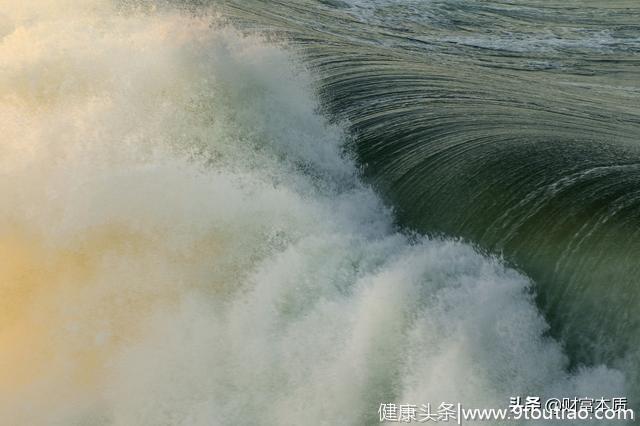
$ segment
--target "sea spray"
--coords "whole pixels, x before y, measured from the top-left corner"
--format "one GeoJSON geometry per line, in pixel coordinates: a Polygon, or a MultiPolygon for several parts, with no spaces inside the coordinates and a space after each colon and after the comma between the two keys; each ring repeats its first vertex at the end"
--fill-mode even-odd
{"type": "Polygon", "coordinates": [[[284,49],[215,25],[214,18],[169,11],[125,14],[106,3],[45,1],[30,5],[2,4],[8,23],[0,41],[0,176],[0,301],[0,418],[8,424],[50,425],[349,424],[375,423],[380,402],[435,403],[449,399],[471,405],[503,407],[515,394],[606,396],[624,394],[624,376],[601,366],[569,374],[560,344],[545,336],[547,326],[532,302],[530,282],[522,275],[456,241],[410,238],[393,230],[391,213],[370,188],[360,182],[355,164],[342,154],[343,131],[319,116],[308,73],[284,49]]]}

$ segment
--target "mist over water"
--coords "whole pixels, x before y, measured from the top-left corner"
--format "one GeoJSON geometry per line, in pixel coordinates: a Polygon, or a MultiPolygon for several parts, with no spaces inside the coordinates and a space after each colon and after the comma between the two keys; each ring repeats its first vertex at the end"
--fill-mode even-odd
{"type": "Polygon", "coordinates": [[[345,123],[329,124],[320,113],[310,74],[287,48],[221,25],[214,14],[115,7],[108,2],[49,0],[26,5],[0,0],[0,196],[0,419],[7,425],[144,425],[375,424],[380,402],[424,403],[457,402],[479,407],[503,407],[513,395],[618,397],[627,393],[624,373],[601,365],[570,370],[560,343],[547,336],[548,326],[534,304],[530,280],[461,242],[409,236],[396,231],[392,212],[360,178],[357,166],[345,146],[345,123]]]}

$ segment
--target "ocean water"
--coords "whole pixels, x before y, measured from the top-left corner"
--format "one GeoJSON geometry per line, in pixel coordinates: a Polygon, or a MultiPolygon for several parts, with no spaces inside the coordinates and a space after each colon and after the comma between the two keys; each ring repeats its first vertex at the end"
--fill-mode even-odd
{"type": "Polygon", "coordinates": [[[494,19],[459,2],[203,2],[193,3],[39,0],[27,3],[0,0],[0,407],[2,425],[377,425],[379,403],[459,402],[473,407],[505,407],[511,396],[632,396],[637,392],[635,354],[638,183],[635,143],[638,135],[637,27],[623,22],[630,11],[610,12],[617,29],[606,31],[592,24],[588,12],[564,12],[544,37],[526,36],[550,19],[525,7],[507,6],[509,16],[523,14],[544,23],[521,25],[520,43],[509,43],[502,29],[464,30],[463,17],[494,19]],[[561,17],[581,22],[589,31],[565,27],[561,17]],[[585,71],[583,79],[564,69],[564,60],[585,71]],[[539,53],[533,72],[526,54],[539,53]],[[562,101],[551,95],[562,89],[562,101]]]}
{"type": "Polygon", "coordinates": [[[355,1],[318,7],[312,2],[281,3],[228,0],[222,10],[233,24],[248,31],[258,29],[276,39],[288,40],[312,70],[325,115],[346,122],[364,178],[393,209],[397,226],[434,237],[461,238],[483,253],[504,257],[508,264],[534,281],[536,304],[550,326],[549,334],[562,343],[570,360],[571,371],[586,365],[606,364],[627,372],[633,394],[638,394],[640,330],[638,279],[640,246],[640,178],[639,25],[640,11],[636,2],[572,0],[564,2],[520,0],[507,2],[481,1],[355,1]]]}

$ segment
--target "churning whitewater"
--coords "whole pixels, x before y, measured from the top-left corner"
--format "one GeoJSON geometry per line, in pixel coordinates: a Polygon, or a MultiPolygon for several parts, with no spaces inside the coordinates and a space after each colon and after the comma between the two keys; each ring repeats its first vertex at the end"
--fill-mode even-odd
{"type": "Polygon", "coordinates": [[[532,284],[526,277],[461,242],[423,238],[396,231],[392,212],[362,180],[349,150],[343,123],[330,124],[320,113],[310,73],[284,45],[274,45],[255,35],[241,35],[212,14],[124,7],[96,1],[46,0],[24,3],[2,0],[0,22],[0,298],[0,417],[5,425],[281,425],[298,424],[357,425],[377,422],[379,403],[457,401],[476,407],[504,407],[511,395],[568,396],[626,395],[624,374],[600,365],[571,370],[560,343],[545,335],[548,327],[533,303],[532,284]]]}

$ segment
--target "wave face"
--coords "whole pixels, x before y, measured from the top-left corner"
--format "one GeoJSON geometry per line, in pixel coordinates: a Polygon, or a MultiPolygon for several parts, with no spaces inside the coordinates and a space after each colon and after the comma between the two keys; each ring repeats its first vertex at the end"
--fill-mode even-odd
{"type": "MultiPolygon", "coordinates": [[[[521,165],[534,169],[545,158],[557,165],[570,157],[552,155],[574,129],[554,122],[548,110],[522,106],[532,117],[545,118],[535,128],[522,125],[498,144],[493,130],[519,114],[490,117],[492,109],[479,110],[480,100],[429,107],[436,99],[411,95],[430,93],[427,83],[446,85],[443,96],[457,83],[437,60],[415,62],[415,73],[394,74],[397,58],[367,56],[340,67],[341,49],[353,46],[352,56],[365,44],[348,44],[341,34],[335,52],[309,49],[305,56],[328,73],[311,75],[289,49],[220,24],[220,18],[249,21],[252,14],[228,4],[214,13],[201,5],[185,7],[100,1],[46,0],[24,3],[1,0],[0,35],[0,195],[0,396],[0,416],[6,424],[61,425],[363,424],[376,422],[379,403],[460,401],[471,406],[504,406],[510,396],[625,395],[630,391],[626,372],[597,363],[573,369],[560,341],[547,335],[548,327],[532,296],[532,284],[522,273],[460,241],[400,233],[378,193],[362,181],[356,160],[350,156],[348,130],[358,129],[357,157],[368,163],[367,174],[397,191],[399,219],[444,233],[467,208],[481,209],[492,199],[496,209],[535,183],[535,173],[525,174],[534,183],[516,182],[520,167],[499,173],[487,165],[489,153],[502,152],[504,161],[528,157],[521,165]],[[339,107],[351,123],[328,122],[314,94],[316,76],[321,74],[335,111],[339,107]],[[454,179],[464,164],[486,171],[464,185],[474,197],[444,192],[464,187],[454,179]],[[385,102],[375,112],[375,92],[401,103],[385,102]],[[528,147],[515,150],[524,135],[537,134],[528,147]],[[543,156],[533,141],[543,142],[549,151],[543,156]],[[557,144],[546,143],[543,135],[555,135],[557,144]],[[448,179],[435,180],[450,167],[448,179]]],[[[616,167],[597,168],[555,188],[603,196],[634,177],[631,161],[616,167]],[[599,191],[584,182],[611,182],[599,191]]],[[[597,231],[602,232],[631,224],[632,201],[597,231]]],[[[619,150],[631,124],[621,117],[599,131],[620,134],[619,150]]],[[[576,140],[574,154],[580,160],[579,146],[612,159],[621,153],[576,140]]],[[[489,210],[455,230],[475,230],[492,217],[489,210]]],[[[506,249],[523,239],[499,231],[506,249]]],[[[513,221],[527,206],[511,205],[513,221]]],[[[616,108],[635,111],[622,97],[616,108]]],[[[350,16],[326,6],[326,15],[350,16]]],[[[588,206],[577,194],[571,206],[588,206]]],[[[506,89],[514,87],[502,69],[506,89]]],[[[566,118],[587,125],[589,119],[566,118]]]]}
{"type": "Polygon", "coordinates": [[[353,0],[340,3],[327,2],[322,12],[311,13],[312,7],[307,1],[273,8],[260,1],[228,6],[239,22],[278,29],[273,32],[295,41],[317,72],[319,88],[330,114],[348,120],[360,162],[367,177],[393,206],[399,224],[429,235],[461,237],[486,252],[499,255],[536,281],[537,303],[551,325],[551,334],[564,344],[574,366],[605,363],[623,368],[638,382],[640,335],[640,261],[640,25],[640,7],[633,1],[594,2],[586,0],[564,2],[523,0],[509,2],[353,0]]]}

